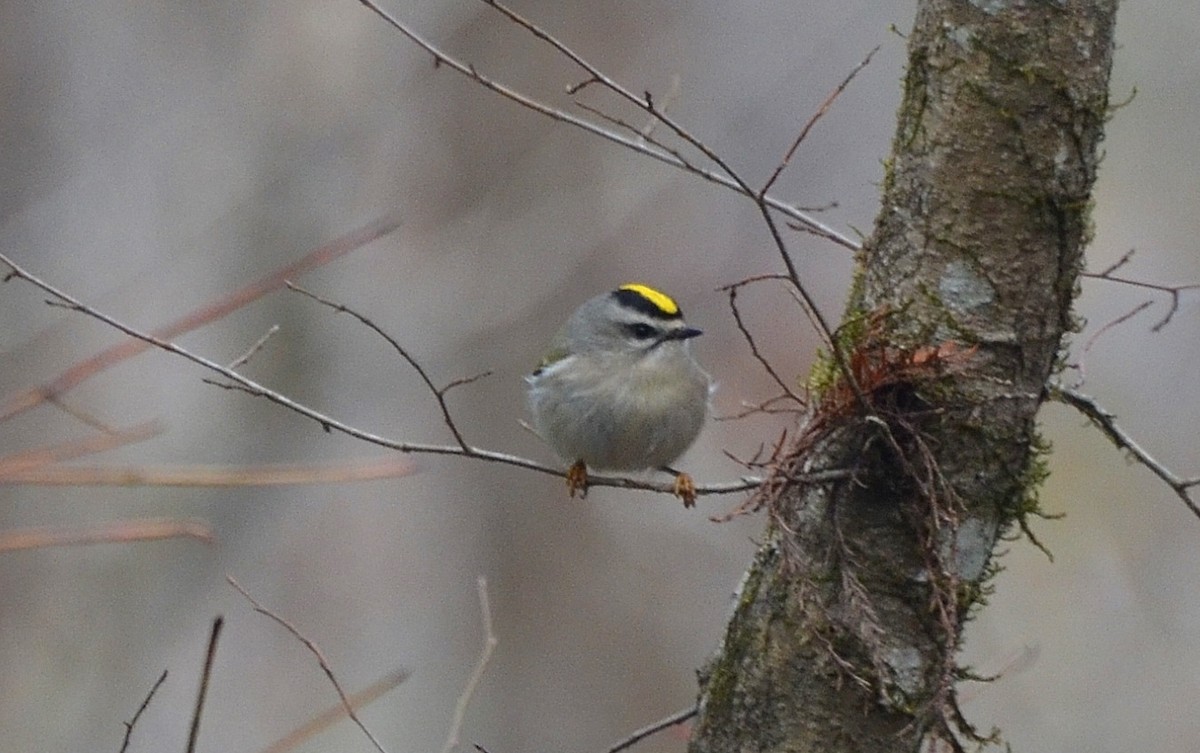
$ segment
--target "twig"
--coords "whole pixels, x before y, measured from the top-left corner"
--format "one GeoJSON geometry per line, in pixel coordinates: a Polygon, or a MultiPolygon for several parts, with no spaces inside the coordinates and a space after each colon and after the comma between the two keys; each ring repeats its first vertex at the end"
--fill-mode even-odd
{"type": "Polygon", "coordinates": [[[698,706],[694,706],[679,711],[652,724],[637,730],[607,749],[607,753],[619,753],[646,738],[658,732],[681,723],[696,716],[698,712],[698,706]]]}
{"type": "Polygon", "coordinates": [[[115,543],[141,542],[177,538],[191,538],[210,545],[215,541],[211,526],[203,520],[191,519],[140,519],[76,528],[53,526],[28,527],[0,530],[0,553],[37,548],[115,543]]]}
{"type": "Polygon", "coordinates": [[[467,709],[489,663],[498,641],[493,629],[493,624],[488,595],[486,577],[480,576],[477,580],[478,592],[484,636],[483,646],[479,658],[456,703],[452,722],[445,742],[440,753],[449,753],[459,744],[459,737],[467,709]]]}
{"type": "MultiPolygon", "coordinates": [[[[703,170],[697,166],[677,149],[655,138],[650,131],[644,128],[640,130],[635,126],[622,118],[612,115],[581,101],[576,101],[576,106],[585,111],[595,115],[608,123],[637,136],[644,141],[676,159],[683,168],[691,172],[699,172],[703,170]]],[[[659,122],[652,118],[650,123],[654,124],[659,122]]]]}
{"type": "Polygon", "coordinates": [[[229,364],[229,369],[236,369],[246,364],[258,351],[262,349],[268,340],[280,331],[279,325],[272,325],[266,332],[239,357],[229,364]]]}
{"type": "MultiPolygon", "coordinates": [[[[516,13],[496,0],[481,0],[508,18],[551,46],[582,69],[588,74],[588,83],[602,86],[655,118],[681,139],[698,151],[719,168],[734,183],[741,193],[753,199],[759,207],[788,273],[789,278],[807,305],[810,321],[827,343],[840,365],[846,365],[838,347],[832,338],[832,331],[805,288],[771,213],[772,208],[765,200],[766,190],[754,192],[747,182],[714,150],[655,105],[650,95],[637,96],[538,25],[516,13]]],[[[843,369],[847,380],[854,381],[848,367],[843,369]]]]}
{"type": "Polygon", "coordinates": [[[779,394],[757,403],[742,402],[742,410],[734,414],[720,415],[714,416],[713,420],[719,422],[740,420],[754,414],[781,414],[785,413],[798,414],[803,413],[803,407],[776,407],[778,403],[790,402],[794,400],[793,396],[786,394],[779,394]]]}
{"type": "Polygon", "coordinates": [[[1132,248],[1126,252],[1116,261],[1101,271],[1094,274],[1098,278],[1105,278],[1124,266],[1131,261],[1137,250],[1132,248]]]}
{"type": "Polygon", "coordinates": [[[83,424],[105,434],[111,433],[115,431],[110,425],[93,414],[67,400],[64,394],[45,396],[45,401],[54,406],[83,424]]]}
{"type": "Polygon", "coordinates": [[[149,421],[119,430],[110,430],[104,433],[82,439],[26,450],[0,458],[0,484],[20,475],[34,473],[48,466],[72,459],[139,442],[161,433],[163,427],[159,421],[149,421]]]}
{"type": "MultiPolygon", "coordinates": [[[[316,422],[327,431],[335,431],[386,448],[409,454],[453,455],[518,467],[565,479],[564,470],[518,456],[472,447],[437,445],[396,441],[349,425],[315,410],[213,361],[177,345],[140,331],[82,303],[28,272],[1,253],[0,261],[13,271],[9,276],[23,279],[69,305],[74,310],[98,320],[136,339],[186,359],[234,383],[223,386],[266,399],[316,422]]],[[[613,476],[589,475],[589,487],[600,486],[674,494],[674,482],[656,482],[633,478],[613,476]]],[[[735,482],[697,486],[696,495],[727,494],[755,489],[760,482],[755,479],[743,479],[735,482]]]]}
{"type": "Polygon", "coordinates": [[[128,722],[124,722],[125,731],[124,738],[119,753],[126,753],[129,745],[134,727],[142,714],[146,709],[159,688],[166,681],[168,674],[168,670],[164,670],[143,700],[133,716],[128,722]]]}
{"type": "Polygon", "coordinates": [[[226,581],[247,599],[255,611],[273,620],[284,628],[299,641],[312,653],[338,695],[348,717],[354,722],[380,753],[387,753],[376,738],[358,717],[350,700],[337,679],[323,653],[315,643],[306,637],[288,621],[259,604],[232,576],[227,574],[226,581]]]}
{"type": "Polygon", "coordinates": [[[869,413],[870,407],[850,368],[840,345],[833,338],[832,329],[805,287],[772,213],[777,211],[800,222],[807,229],[857,251],[860,245],[795,208],[756,192],[719,154],[656,107],[648,94],[639,97],[605,74],[573,50],[541,28],[495,0],[482,0],[554,48],[585,71],[589,76],[584,83],[569,91],[578,91],[587,85],[601,85],[651,115],[720,168],[722,174],[698,168],[687,161],[646,143],[646,139],[623,136],[539,102],[478,72],[475,66],[452,58],[380,7],[374,0],[358,0],[365,6],[414,43],[433,56],[437,65],[445,65],[518,104],[557,120],[568,123],[637,152],[688,171],[736,191],[753,200],[758,207],[787,272],[787,276],[803,303],[806,315],[828,348],[834,361],[859,403],[869,413]]]}
{"type": "Polygon", "coordinates": [[[796,152],[814,126],[828,111],[834,102],[844,91],[861,70],[865,68],[881,47],[875,46],[866,56],[841,82],[826,98],[802,128],[799,134],[786,153],[783,159],[759,192],[759,198],[763,197],[772,188],[788,165],[796,152]]]}
{"type": "Polygon", "coordinates": [[[654,105],[652,97],[647,93],[639,97],[602,71],[541,27],[496,0],[481,0],[486,4],[551,46],[586,72],[589,76],[589,82],[600,85],[644,111],[702,154],[718,167],[745,192],[750,195],[749,186],[717,153],[654,105]]]}
{"type": "Polygon", "coordinates": [[[213,622],[211,629],[202,673],[200,686],[196,701],[191,723],[186,751],[190,753],[195,753],[197,744],[201,717],[210,681],[217,645],[224,622],[223,616],[218,616],[213,622]]]}
{"type": "MultiPolygon", "coordinates": [[[[1098,273],[1083,272],[1080,276],[1146,289],[1168,293],[1172,299],[1167,312],[1158,322],[1151,327],[1151,331],[1158,332],[1166,326],[1178,311],[1181,293],[1200,289],[1200,283],[1177,285],[1168,285],[1148,282],[1122,277],[1118,277],[1112,274],[1130,262],[1135,254],[1135,249],[1130,249],[1115,262],[1098,273]]],[[[1125,317],[1129,317],[1145,308],[1150,303],[1146,302],[1125,317]]]]}
{"type": "Polygon", "coordinates": [[[791,388],[776,371],[772,365],[758,349],[756,341],[744,322],[736,302],[737,295],[741,287],[750,281],[745,280],[739,283],[725,286],[719,289],[727,292],[729,304],[737,327],[749,346],[753,356],[776,383],[784,394],[801,406],[805,406],[805,401],[793,392],[791,388]]]}
{"type": "MultiPolygon", "coordinates": [[[[345,704],[339,703],[320,713],[300,727],[290,732],[266,748],[262,753],[286,753],[294,749],[335,723],[347,717],[345,704]]],[[[406,669],[400,668],[390,673],[382,679],[362,690],[348,696],[351,708],[362,708],[403,682],[411,673],[406,669]]]]}
{"type": "Polygon", "coordinates": [[[1146,451],[1127,433],[1117,425],[1115,417],[1097,403],[1095,399],[1070,388],[1059,385],[1050,385],[1051,396],[1077,409],[1105,434],[1114,445],[1129,452],[1137,462],[1146,467],[1170,487],[1196,517],[1200,519],[1200,507],[1192,499],[1189,492],[1191,488],[1200,485],[1200,478],[1185,479],[1175,474],[1146,451]]]}
{"type": "Polygon", "coordinates": [[[374,462],[300,465],[292,464],[276,464],[256,466],[193,465],[175,466],[55,466],[0,473],[0,484],[21,484],[41,486],[98,486],[213,487],[335,484],[403,477],[416,472],[416,465],[408,459],[386,459],[374,462]]]}
{"type": "MultiPolygon", "coordinates": [[[[164,340],[175,337],[216,320],[281,287],[284,280],[296,277],[361,247],[395,230],[401,223],[396,217],[384,217],[313,250],[298,260],[259,279],[215,302],[195,310],[152,333],[153,338],[164,340]]],[[[139,337],[143,342],[124,341],[72,366],[51,381],[8,398],[0,406],[0,422],[62,394],[107,368],[147,350],[154,342],[139,337]]],[[[11,268],[16,266],[4,259],[11,268]]],[[[6,281],[11,275],[2,277],[6,281]]]]}
{"type": "Polygon", "coordinates": [[[381,337],[416,371],[420,378],[433,395],[442,413],[444,421],[460,448],[465,451],[470,448],[457,426],[452,416],[445,399],[446,392],[455,387],[475,381],[491,373],[487,372],[468,378],[456,380],[440,388],[435,385],[422,365],[397,341],[369,318],[342,304],[323,298],[289,281],[285,283],[289,289],[308,297],[340,313],[349,314],[381,337]]]}
{"type": "MultiPolygon", "coordinates": [[[[681,77],[677,74],[673,74],[670,78],[670,84],[666,93],[661,99],[658,105],[659,111],[665,114],[670,106],[680,97],[681,89],[681,77]]],[[[658,118],[651,117],[644,128],[640,131],[640,135],[646,139],[651,138],[654,130],[661,122],[658,118]]]]}
{"type": "MultiPolygon", "coordinates": [[[[557,121],[567,124],[668,165],[690,172],[705,180],[752,198],[754,194],[747,186],[717,172],[698,167],[645,143],[640,135],[627,137],[529,97],[479,72],[474,66],[452,57],[382,8],[373,0],[358,1],[412,42],[432,56],[437,65],[443,65],[473,80],[482,86],[519,105],[557,121]]],[[[783,201],[770,197],[764,197],[762,202],[802,225],[850,250],[859,250],[860,244],[783,201]]]]}
{"type": "Polygon", "coordinates": [[[1152,301],[1146,300],[1131,310],[1105,324],[1089,337],[1081,351],[1080,356],[1076,365],[1079,371],[1079,380],[1081,385],[1086,379],[1085,364],[1087,356],[1094,344],[1107,332],[1119,325],[1131,319],[1139,313],[1152,305],[1152,301]]]}

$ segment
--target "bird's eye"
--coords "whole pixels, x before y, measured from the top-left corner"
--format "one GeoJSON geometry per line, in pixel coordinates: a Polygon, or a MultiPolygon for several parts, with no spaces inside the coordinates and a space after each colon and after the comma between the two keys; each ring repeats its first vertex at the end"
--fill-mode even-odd
{"type": "Polygon", "coordinates": [[[634,323],[627,325],[627,330],[634,338],[642,340],[650,339],[656,336],[657,332],[655,328],[645,323],[634,323]]]}

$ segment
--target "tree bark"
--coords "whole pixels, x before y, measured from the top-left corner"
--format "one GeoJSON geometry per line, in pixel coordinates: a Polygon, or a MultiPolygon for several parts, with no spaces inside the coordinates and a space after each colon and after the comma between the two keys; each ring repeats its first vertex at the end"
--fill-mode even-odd
{"type": "Polygon", "coordinates": [[[1035,421],[1064,336],[1074,328],[1071,306],[1089,233],[1089,212],[1107,103],[1117,0],[923,0],[911,35],[904,95],[875,230],[858,258],[859,276],[836,342],[849,369],[828,365],[806,427],[778,459],[760,495],[770,517],[765,540],[744,578],[725,637],[714,659],[701,672],[700,709],[690,753],[741,751],[915,751],[934,738],[955,746],[977,734],[958,712],[953,685],[964,674],[955,661],[964,621],[986,592],[993,550],[999,538],[1036,510],[1036,486],[1045,473],[1035,421]],[[837,468],[853,470],[853,480],[820,484],[797,481],[799,473],[837,468]]]}

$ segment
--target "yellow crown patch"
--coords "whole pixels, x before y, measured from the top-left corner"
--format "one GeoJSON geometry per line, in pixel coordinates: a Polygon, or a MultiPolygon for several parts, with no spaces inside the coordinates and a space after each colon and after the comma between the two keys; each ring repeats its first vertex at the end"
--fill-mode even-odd
{"type": "Polygon", "coordinates": [[[673,317],[679,315],[679,306],[671,297],[655,289],[643,284],[633,283],[621,285],[618,289],[635,293],[641,296],[651,303],[665,315],[673,317]]]}

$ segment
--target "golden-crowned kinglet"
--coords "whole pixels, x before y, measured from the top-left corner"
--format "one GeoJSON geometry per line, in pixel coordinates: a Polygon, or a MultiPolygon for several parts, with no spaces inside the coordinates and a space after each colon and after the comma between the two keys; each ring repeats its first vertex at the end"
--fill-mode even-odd
{"type": "Polygon", "coordinates": [[[627,284],[582,303],[558,333],[537,369],[527,377],[529,402],[536,431],[564,461],[575,463],[568,474],[569,491],[586,493],[586,466],[594,469],[625,470],[663,469],[676,476],[675,490],[687,506],[694,504],[695,492],[690,478],[667,467],[687,450],[699,434],[707,416],[711,379],[690,354],[689,340],[702,332],[686,325],[676,301],[656,289],[640,284],[627,284]]]}

